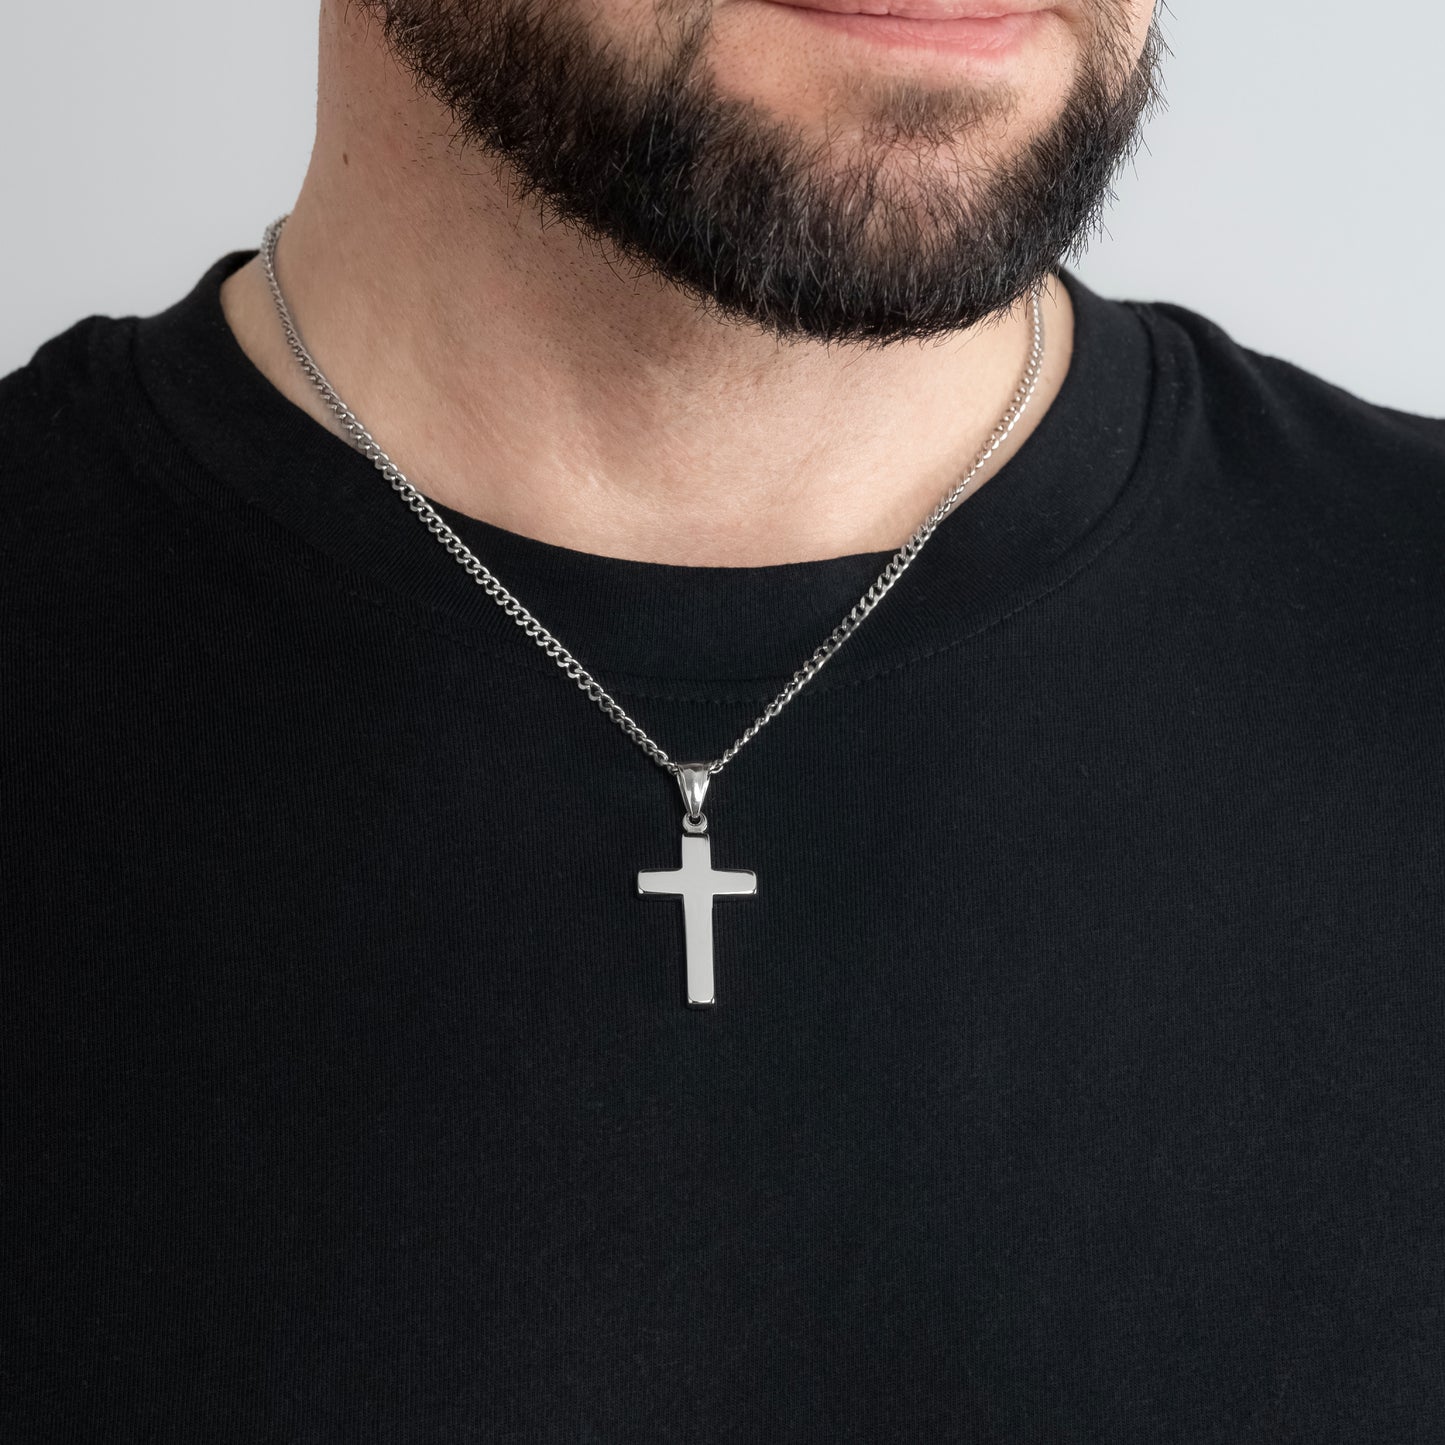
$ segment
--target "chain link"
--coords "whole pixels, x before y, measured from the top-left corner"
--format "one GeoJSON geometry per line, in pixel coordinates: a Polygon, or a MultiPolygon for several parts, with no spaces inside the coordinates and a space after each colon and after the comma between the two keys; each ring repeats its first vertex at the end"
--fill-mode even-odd
{"type": "MultiPolygon", "coordinates": [[[[275,274],[276,247],[287,216],[283,215],[266,228],[260,253],[264,272],[290,349],[354,447],[371,461],[397,494],[444,548],[541,650],[654,762],[676,776],[681,769],[590,673],[476,557],[425,496],[403,475],[333,388],[301,340],[275,274]]],[[[718,774],[816,675],[889,592],[972,484],[978,473],[1008,437],[1034,395],[1042,368],[1045,341],[1038,289],[1031,292],[1032,342],[1026,369],[1006,411],[968,472],[951,488],[916,531],[905,541],[852,609],[757,718],[720,756],[708,764],[708,775],[718,774]]]]}

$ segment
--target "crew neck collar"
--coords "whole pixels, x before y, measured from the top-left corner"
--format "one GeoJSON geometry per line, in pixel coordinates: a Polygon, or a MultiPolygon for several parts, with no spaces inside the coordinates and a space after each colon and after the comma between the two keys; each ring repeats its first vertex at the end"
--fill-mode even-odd
{"type": "MultiPolygon", "coordinates": [[[[1099,297],[1067,269],[1060,270],[1076,312],[1073,358],[1059,394],[1016,455],[945,520],[901,580],[811,685],[815,690],[853,682],[959,644],[1058,585],[1085,562],[1127,494],[1138,490],[1154,372],[1150,333],[1135,308],[1099,297]]],[[[257,253],[247,249],[224,254],[172,307],[135,323],[134,356],[142,384],[164,421],[209,477],[374,588],[405,598],[419,617],[523,667],[556,668],[427,532],[367,459],[279,392],[244,353],[224,317],[219,293],[224,280],[257,253]]],[[[438,505],[437,509],[488,569],[606,685],[685,695],[690,686],[728,684],[736,696],[765,695],[813,653],[883,568],[891,554],[883,551],[759,567],[687,567],[611,558],[543,543],[438,505]]]]}

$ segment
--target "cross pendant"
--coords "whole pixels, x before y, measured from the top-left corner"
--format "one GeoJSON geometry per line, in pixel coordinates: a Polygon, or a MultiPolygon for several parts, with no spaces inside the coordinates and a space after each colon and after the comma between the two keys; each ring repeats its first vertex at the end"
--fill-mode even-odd
{"type": "Polygon", "coordinates": [[[756,874],[746,870],[713,870],[711,863],[710,840],[706,833],[706,818],[699,810],[708,779],[702,764],[682,768],[678,779],[689,807],[681,843],[681,866],[675,870],[640,871],[637,878],[638,894],[679,898],[683,901],[686,960],[687,1002],[693,1006],[712,1006],[715,1002],[712,915],[713,898],[724,896],[750,896],[756,893],[756,874]]]}

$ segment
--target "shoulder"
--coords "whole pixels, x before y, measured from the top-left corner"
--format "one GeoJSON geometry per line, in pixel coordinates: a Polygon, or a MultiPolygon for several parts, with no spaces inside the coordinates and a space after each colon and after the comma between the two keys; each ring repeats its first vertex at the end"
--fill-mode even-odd
{"type": "Polygon", "coordinates": [[[0,513],[10,530],[41,514],[57,510],[103,511],[117,477],[134,449],[134,389],[129,362],[129,348],[135,318],[90,315],[45,341],[26,364],[0,379],[0,513]]]}
{"type": "Polygon", "coordinates": [[[1421,500],[1438,504],[1445,495],[1445,418],[1422,415],[1371,402],[1296,364],[1245,346],[1217,322],[1189,308],[1165,302],[1127,304],[1150,320],[1176,363],[1171,383],[1188,394],[1184,421],[1200,425],[1221,454],[1233,459],[1247,455],[1311,467],[1327,485],[1332,477],[1347,491],[1366,473],[1372,481],[1396,482],[1403,491],[1421,488],[1421,500]]]}
{"type": "Polygon", "coordinates": [[[1445,591],[1445,420],[1373,403],[1292,362],[1246,347],[1215,321],[1183,306],[1159,302],[1128,302],[1153,332],[1157,354],[1155,416],[1168,435],[1158,450],[1189,482],[1189,493],[1178,496],[1182,526],[1197,521],[1221,548],[1237,548],[1241,566],[1267,558],[1269,566],[1327,585],[1340,581],[1431,589],[1439,601],[1445,591]]]}
{"type": "Polygon", "coordinates": [[[155,590],[189,518],[172,479],[182,464],[180,448],[156,411],[138,377],[132,353],[138,317],[92,315],[46,340],[23,366],[0,379],[0,608],[13,623],[12,636],[29,649],[103,628],[155,590]]]}

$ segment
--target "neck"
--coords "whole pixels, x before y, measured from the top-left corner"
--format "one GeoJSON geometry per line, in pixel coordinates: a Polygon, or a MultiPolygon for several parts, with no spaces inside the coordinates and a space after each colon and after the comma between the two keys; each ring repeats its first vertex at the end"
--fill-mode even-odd
{"type": "MultiPolygon", "coordinates": [[[[450,117],[413,87],[351,7],[328,4],[324,10],[318,128],[311,164],[278,248],[277,275],[303,339],[342,397],[410,480],[437,502],[527,537],[601,555],[690,566],[757,566],[897,548],[973,462],[1006,410],[1026,363],[1032,331],[1026,302],[974,329],[876,350],[777,340],[705,312],[665,281],[629,273],[597,243],[539,217],[490,158],[449,145],[450,117]]],[[[279,390],[323,425],[340,430],[287,349],[258,259],[228,278],[221,297],[227,319],[248,357],[279,390]]],[[[1032,404],[978,476],[982,486],[1026,440],[1061,387],[1072,347],[1072,316],[1066,290],[1054,277],[1042,294],[1048,349],[1032,404]]]]}

